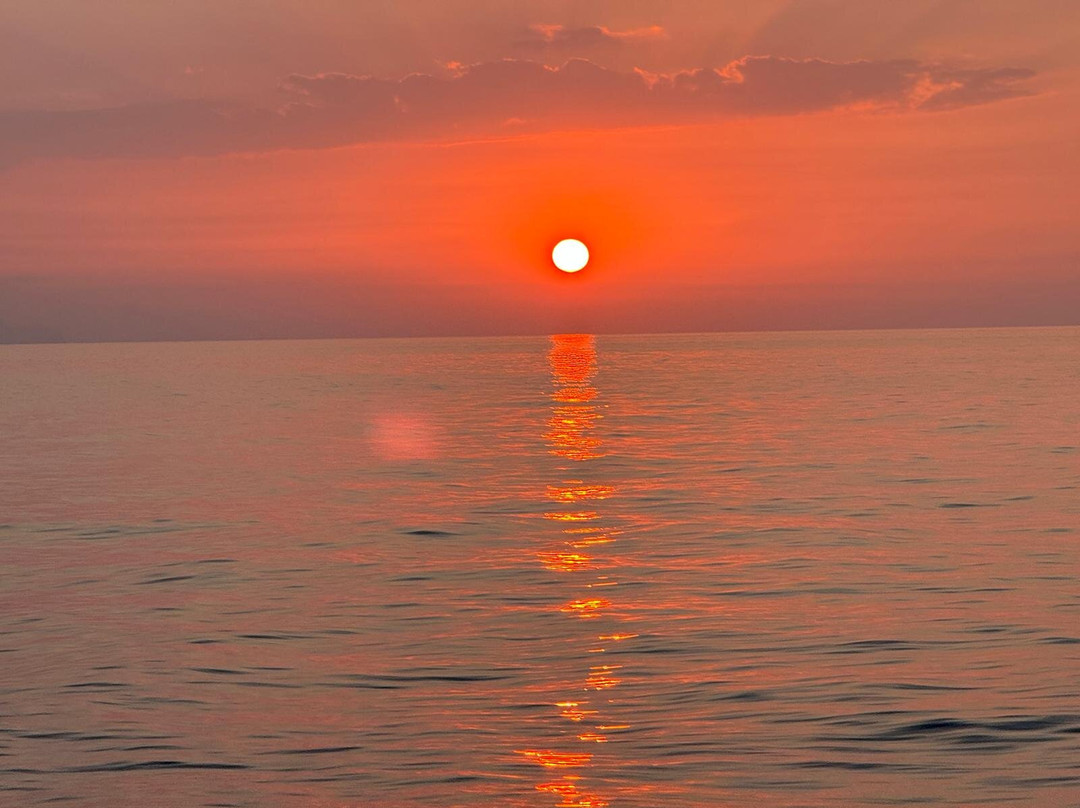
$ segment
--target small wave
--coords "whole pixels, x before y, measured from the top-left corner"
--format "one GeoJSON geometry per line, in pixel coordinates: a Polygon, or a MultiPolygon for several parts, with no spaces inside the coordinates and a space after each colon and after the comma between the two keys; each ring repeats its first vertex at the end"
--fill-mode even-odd
{"type": "Polygon", "coordinates": [[[124,761],[68,768],[61,771],[76,773],[133,771],[148,770],[213,769],[232,770],[251,769],[251,766],[244,764],[207,761],[197,762],[170,760],[160,760],[156,761],[128,762],[124,761]]]}

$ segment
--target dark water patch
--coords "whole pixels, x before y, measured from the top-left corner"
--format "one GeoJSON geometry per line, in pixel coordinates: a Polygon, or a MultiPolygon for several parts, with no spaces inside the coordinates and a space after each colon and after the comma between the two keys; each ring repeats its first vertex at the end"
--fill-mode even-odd
{"type": "Polygon", "coordinates": [[[55,525],[32,528],[30,532],[40,534],[68,534],[74,539],[82,541],[104,541],[121,538],[160,535],[182,532],[223,528],[225,524],[215,523],[195,523],[187,524],[177,523],[171,520],[154,520],[150,523],[139,525],[124,525],[118,524],[89,527],[74,525],[55,525]]]}
{"type": "Polygon", "coordinates": [[[994,751],[999,752],[1014,749],[1018,744],[1012,739],[986,733],[972,732],[967,732],[950,737],[950,742],[961,748],[973,748],[977,751],[994,751]]]}
{"type": "Polygon", "coordinates": [[[519,678],[522,672],[521,668],[512,670],[463,673],[431,673],[405,672],[393,674],[342,674],[324,684],[329,687],[352,688],[364,690],[399,690],[427,684],[446,684],[479,685],[495,682],[509,681],[519,678]]]}
{"type": "Polygon", "coordinates": [[[340,688],[348,688],[364,690],[401,690],[408,686],[406,683],[357,681],[350,681],[346,682],[330,682],[325,686],[340,688]]]}
{"type": "Polygon", "coordinates": [[[798,768],[817,769],[839,769],[851,771],[864,771],[887,770],[901,772],[923,771],[923,767],[907,764],[847,761],[813,760],[811,761],[803,761],[792,764],[798,768]]]}
{"type": "Polygon", "coordinates": [[[172,760],[159,760],[157,761],[129,762],[122,761],[110,763],[61,769],[62,772],[77,773],[161,770],[241,770],[253,768],[245,764],[207,761],[203,762],[196,762],[172,760]]]}
{"type": "Polygon", "coordinates": [[[208,704],[200,700],[188,698],[172,697],[145,696],[138,699],[138,703],[151,704],[193,705],[198,706],[204,706],[208,704]]]}
{"type": "Polygon", "coordinates": [[[826,653],[845,654],[871,653],[877,651],[914,650],[924,645],[908,641],[895,639],[874,639],[844,642],[830,648],[826,653]]]}
{"type": "Polygon", "coordinates": [[[174,744],[145,744],[119,748],[115,751],[127,752],[144,751],[169,751],[183,749],[184,747],[174,744]]]}
{"type": "Polygon", "coordinates": [[[308,755],[331,754],[353,751],[363,748],[355,745],[348,745],[346,746],[310,748],[302,748],[282,750],[276,750],[259,753],[263,755],[308,755]]]}
{"type": "Polygon", "coordinates": [[[119,528],[107,528],[90,531],[77,532],[76,537],[85,539],[102,538],[110,537],[123,534],[123,529],[119,528]]]}
{"type": "Polygon", "coordinates": [[[1080,728],[1080,716],[1072,715],[1057,716],[1009,718],[988,723],[987,726],[1006,732],[1018,732],[1035,731],[1064,726],[1074,729],[1080,728]]]}
{"type": "Polygon", "coordinates": [[[153,585],[191,580],[197,576],[192,575],[177,575],[173,576],[167,576],[150,579],[138,582],[136,582],[136,585],[153,585]]]}
{"type": "Polygon", "coordinates": [[[118,739],[122,736],[111,734],[92,734],[80,732],[66,731],[48,731],[44,732],[15,732],[20,737],[31,740],[63,740],[82,743],[83,742],[93,742],[105,740],[113,740],[118,739]]]}
{"type": "Polygon", "coordinates": [[[435,537],[442,537],[458,535],[458,534],[448,531],[437,529],[416,529],[412,530],[406,530],[402,532],[407,535],[435,537]]]}
{"type": "Polygon", "coordinates": [[[125,683],[105,681],[91,681],[89,682],[72,683],[63,686],[68,689],[112,689],[130,687],[129,683],[125,683]]]}
{"type": "MultiPolygon", "coordinates": [[[[870,743],[874,741],[895,742],[929,740],[945,742],[959,747],[978,746],[1006,747],[1024,743],[1043,743],[1067,737],[1080,727],[1080,716],[1068,715],[1019,716],[996,719],[974,720],[943,716],[906,723],[868,734],[844,737],[849,741],[870,743]]],[[[837,725],[861,726],[869,729],[882,718],[892,717],[887,713],[879,713],[874,721],[875,713],[853,717],[849,722],[837,721],[837,725]]]]}
{"type": "MultiPolygon", "coordinates": [[[[1055,776],[1016,778],[997,776],[985,779],[986,784],[998,787],[1031,789],[1038,788],[1052,788],[1064,786],[1080,785],[1080,775],[1063,775],[1055,776]]],[[[1080,803],[1073,803],[1072,806],[1080,805],[1080,803]]]]}
{"type": "Polygon", "coordinates": [[[988,508],[1000,507],[997,503],[953,502],[947,502],[939,504],[938,508],[948,509],[988,508]]]}
{"type": "Polygon", "coordinates": [[[749,702],[761,702],[774,700],[776,697],[764,691],[756,690],[750,690],[718,696],[714,699],[718,701],[749,702]]]}
{"type": "Polygon", "coordinates": [[[764,590],[744,589],[734,589],[717,593],[720,597],[743,598],[785,598],[794,597],[800,594],[797,590],[780,590],[768,589],[764,590]]]}

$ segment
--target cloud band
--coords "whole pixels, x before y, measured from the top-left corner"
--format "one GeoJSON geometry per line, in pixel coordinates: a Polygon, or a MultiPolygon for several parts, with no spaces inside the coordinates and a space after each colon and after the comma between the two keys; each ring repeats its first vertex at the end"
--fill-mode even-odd
{"type": "Polygon", "coordinates": [[[749,56],[717,69],[708,68],[669,74],[615,71],[583,59],[572,59],[558,68],[527,60],[504,60],[459,68],[444,75],[414,74],[395,80],[344,74],[289,75],[280,86],[288,101],[273,110],[202,100],[186,100],[77,111],[0,111],[0,165],[31,158],[66,157],[82,158],[208,155],[293,148],[316,148],[365,142],[471,136],[505,130],[508,121],[530,129],[648,125],[710,120],[742,116],[799,114],[851,107],[903,111],[956,109],[1031,94],[1026,84],[1035,72],[1019,68],[961,69],[909,60],[840,62],[749,56]]]}

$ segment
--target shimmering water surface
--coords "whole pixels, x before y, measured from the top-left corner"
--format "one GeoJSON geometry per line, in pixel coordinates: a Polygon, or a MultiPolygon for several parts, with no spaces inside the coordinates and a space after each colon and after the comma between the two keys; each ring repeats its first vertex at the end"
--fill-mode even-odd
{"type": "Polygon", "coordinates": [[[120,806],[633,806],[1080,805],[1080,329],[756,335],[0,347],[0,804],[120,806]]]}

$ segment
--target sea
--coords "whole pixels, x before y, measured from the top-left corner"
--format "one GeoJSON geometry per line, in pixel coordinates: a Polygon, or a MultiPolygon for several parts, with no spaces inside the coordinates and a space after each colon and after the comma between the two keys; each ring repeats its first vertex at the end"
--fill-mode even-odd
{"type": "Polygon", "coordinates": [[[0,806],[376,808],[568,808],[926,806],[1080,806],[1080,328],[848,332],[0,346],[0,806]]]}

